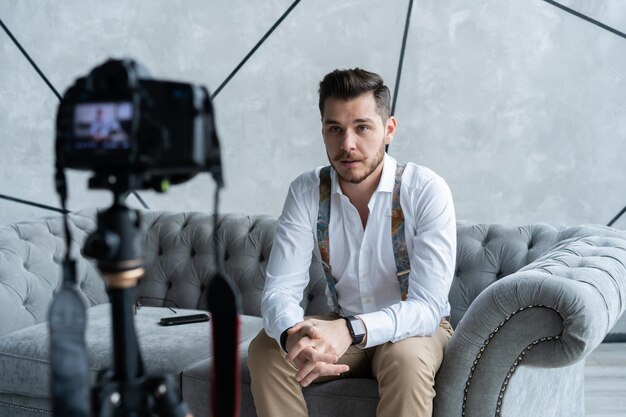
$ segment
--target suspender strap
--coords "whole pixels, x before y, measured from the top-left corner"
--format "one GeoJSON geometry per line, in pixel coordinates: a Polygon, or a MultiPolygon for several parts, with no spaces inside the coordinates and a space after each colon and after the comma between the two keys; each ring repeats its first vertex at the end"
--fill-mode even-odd
{"type": "Polygon", "coordinates": [[[408,280],[410,269],[410,259],[408,253],[406,242],[404,214],[400,203],[401,185],[401,180],[405,167],[404,165],[397,165],[393,192],[392,197],[392,215],[391,226],[392,242],[397,276],[401,291],[401,300],[406,301],[408,290],[408,280]]]}
{"type": "Polygon", "coordinates": [[[341,312],[338,301],[335,286],[335,280],[332,275],[329,257],[329,232],[330,206],[331,187],[330,166],[326,166],[320,170],[320,178],[319,205],[317,223],[317,238],[323,267],[327,284],[336,312],[341,312]]]}
{"type": "MultiPolygon", "coordinates": [[[[400,202],[401,179],[405,166],[398,165],[396,171],[392,201],[391,235],[397,274],[400,287],[402,300],[406,300],[408,289],[408,278],[410,270],[410,261],[406,245],[405,234],[404,217],[400,202]]],[[[341,311],[338,301],[335,285],[336,281],[332,274],[329,256],[329,230],[331,185],[330,166],[320,169],[319,205],[317,223],[317,238],[322,262],[328,287],[336,313],[341,311]]]]}

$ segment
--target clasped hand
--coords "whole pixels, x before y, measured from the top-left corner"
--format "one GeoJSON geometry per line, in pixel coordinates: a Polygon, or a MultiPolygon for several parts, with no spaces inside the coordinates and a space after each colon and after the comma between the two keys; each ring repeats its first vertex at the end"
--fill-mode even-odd
{"type": "Polygon", "coordinates": [[[339,375],[349,370],[348,365],[336,363],[346,351],[352,342],[345,320],[341,319],[333,320],[322,320],[310,318],[296,324],[289,330],[286,343],[287,353],[286,359],[297,368],[296,379],[302,387],[306,387],[317,378],[323,376],[339,375]]]}

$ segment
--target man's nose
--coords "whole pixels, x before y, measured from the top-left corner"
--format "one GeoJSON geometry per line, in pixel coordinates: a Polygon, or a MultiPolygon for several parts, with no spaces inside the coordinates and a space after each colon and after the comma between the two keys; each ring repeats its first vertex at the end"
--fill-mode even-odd
{"type": "Polygon", "coordinates": [[[340,146],[342,150],[349,151],[354,150],[356,147],[356,134],[350,129],[346,129],[342,138],[341,142],[341,146],[340,146]]]}

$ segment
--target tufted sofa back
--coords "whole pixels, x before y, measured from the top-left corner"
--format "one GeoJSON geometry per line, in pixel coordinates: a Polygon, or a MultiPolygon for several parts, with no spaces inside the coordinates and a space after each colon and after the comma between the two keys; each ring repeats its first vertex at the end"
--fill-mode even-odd
{"type": "MultiPolygon", "coordinates": [[[[207,309],[206,290],[215,270],[213,243],[213,215],[202,213],[145,212],[142,218],[144,253],[146,271],[139,284],[138,294],[143,305],[176,305],[182,308],[207,309]]],[[[61,263],[65,255],[65,246],[62,217],[55,216],[0,227],[0,335],[47,320],[48,310],[54,292],[61,283],[61,263]]],[[[224,268],[239,288],[244,314],[260,316],[260,303],[267,263],[274,235],[276,220],[267,216],[251,216],[236,214],[226,214],[220,217],[218,228],[218,242],[224,268]]],[[[88,210],[70,215],[70,229],[73,239],[72,255],[77,261],[78,289],[87,306],[92,306],[107,302],[106,288],[93,262],[80,255],[85,238],[96,228],[96,210],[88,210]]],[[[312,262],[310,270],[311,281],[301,302],[306,314],[327,311],[323,270],[318,262],[312,262]]]]}
{"type": "MultiPolygon", "coordinates": [[[[144,240],[146,271],[139,285],[139,295],[146,298],[146,306],[155,298],[171,300],[182,308],[207,309],[207,287],[215,271],[212,215],[197,212],[187,213],[149,212],[144,214],[143,221],[145,229],[144,240]]],[[[220,217],[218,224],[218,243],[224,269],[239,289],[243,314],[261,316],[260,305],[267,265],[275,232],[276,220],[270,216],[257,215],[227,214],[220,217]]],[[[313,259],[309,272],[311,279],[303,298],[302,305],[307,315],[327,311],[324,274],[321,265],[313,259]]]]}
{"type": "Polygon", "coordinates": [[[547,253],[555,246],[567,240],[573,240],[588,236],[603,236],[612,234],[610,227],[592,225],[569,227],[540,224],[523,226],[472,224],[461,223],[457,223],[457,257],[455,274],[449,295],[451,307],[451,322],[455,327],[474,300],[486,287],[534,262],[547,253]]]}
{"type": "MultiPolygon", "coordinates": [[[[0,227],[0,335],[47,320],[48,308],[54,293],[61,281],[61,263],[65,256],[65,242],[62,218],[57,216],[9,225],[0,227]]],[[[92,264],[80,257],[81,244],[89,233],[95,229],[95,211],[71,215],[70,231],[73,238],[72,257],[77,260],[77,276],[80,293],[86,304],[91,306],[106,302],[107,298],[104,283],[92,264]]]]}
{"type": "MultiPolygon", "coordinates": [[[[169,299],[179,307],[206,309],[206,289],[215,270],[213,255],[212,215],[204,213],[145,212],[143,216],[143,238],[146,272],[139,285],[139,294],[144,305],[163,305],[169,299]]],[[[65,250],[61,217],[51,217],[0,227],[0,335],[46,320],[48,307],[61,278],[59,265],[65,250]]],[[[452,306],[452,322],[456,325],[477,295],[495,281],[518,270],[541,257],[552,247],[562,241],[596,234],[605,235],[607,229],[600,226],[560,227],[537,225],[521,227],[494,225],[471,225],[459,223],[456,271],[449,298],[452,306]]],[[[266,269],[277,222],[273,217],[258,215],[227,214],[220,217],[218,228],[218,243],[224,268],[239,288],[244,314],[260,316],[260,303],[266,269]]],[[[95,229],[95,209],[70,215],[70,226],[74,241],[72,252],[78,263],[79,288],[86,303],[91,306],[108,301],[105,287],[93,263],[78,256],[85,237],[95,229]]],[[[309,271],[310,282],[301,301],[306,314],[321,314],[327,311],[324,276],[320,263],[314,258],[309,271]]]]}

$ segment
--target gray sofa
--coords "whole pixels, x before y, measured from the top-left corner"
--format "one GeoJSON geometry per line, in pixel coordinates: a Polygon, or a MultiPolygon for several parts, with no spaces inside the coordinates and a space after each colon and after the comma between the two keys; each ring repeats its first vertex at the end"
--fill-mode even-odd
{"type": "MultiPolygon", "coordinates": [[[[584,416],[583,370],[585,357],[602,341],[626,307],[626,232],[600,226],[560,227],[541,225],[518,227],[495,225],[471,225],[459,223],[457,268],[450,294],[454,332],[436,380],[435,416],[584,416]]],[[[149,212],[143,214],[146,273],[138,286],[142,305],[135,316],[140,345],[148,372],[174,374],[195,417],[209,416],[209,378],[212,364],[210,322],[160,328],[158,318],[175,315],[159,299],[169,299],[182,309],[206,310],[206,286],[215,269],[212,262],[212,222],[210,214],[149,212]]],[[[0,227],[0,416],[35,416],[50,414],[47,327],[47,309],[60,279],[60,262],[65,251],[60,217],[51,217],[0,227]]],[[[241,416],[255,416],[245,361],[250,340],[261,329],[260,298],[276,220],[267,216],[228,215],[221,216],[218,232],[225,267],[241,293],[243,310],[241,338],[242,373],[241,416]]],[[[110,308],[103,283],[92,263],[81,258],[78,265],[79,289],[89,309],[87,338],[92,382],[98,371],[111,366],[110,308]]],[[[369,379],[353,379],[313,385],[304,390],[311,416],[374,416],[378,398],[376,381],[369,379]]],[[[322,266],[314,260],[310,270],[311,282],[302,298],[306,314],[320,314],[327,310],[322,266]]],[[[95,228],[95,210],[72,215],[70,224],[75,241],[75,257],[85,236],[95,228]]]]}

